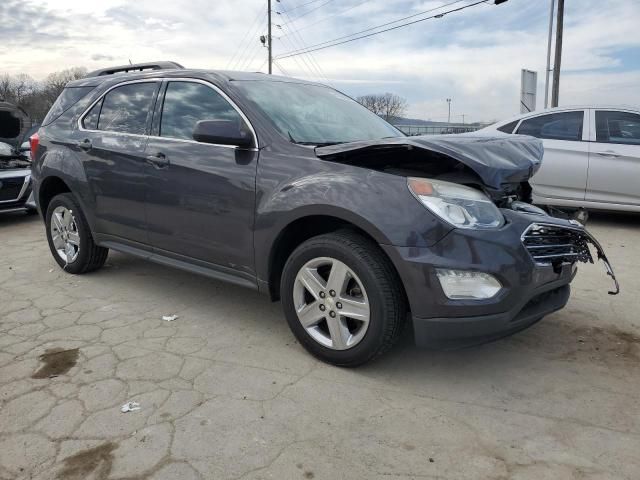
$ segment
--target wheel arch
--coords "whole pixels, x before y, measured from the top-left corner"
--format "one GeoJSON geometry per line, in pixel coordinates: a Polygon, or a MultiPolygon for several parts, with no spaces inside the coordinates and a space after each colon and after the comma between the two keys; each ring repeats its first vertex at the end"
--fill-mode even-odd
{"type": "MultiPolygon", "coordinates": [[[[280,282],[284,266],[291,253],[303,242],[313,237],[342,230],[349,230],[364,236],[377,245],[380,243],[379,239],[360,225],[341,217],[328,214],[311,214],[296,218],[288,223],[280,232],[272,244],[268,254],[268,292],[273,302],[280,299],[280,282]]],[[[379,249],[381,255],[389,261],[397,276],[402,291],[406,298],[404,286],[398,271],[393,261],[384,250],[379,249]]]]}
{"type": "Polygon", "coordinates": [[[41,181],[37,194],[38,204],[44,217],[52,199],[57,195],[63,193],[71,193],[71,189],[67,183],[59,176],[48,176],[41,181]]]}

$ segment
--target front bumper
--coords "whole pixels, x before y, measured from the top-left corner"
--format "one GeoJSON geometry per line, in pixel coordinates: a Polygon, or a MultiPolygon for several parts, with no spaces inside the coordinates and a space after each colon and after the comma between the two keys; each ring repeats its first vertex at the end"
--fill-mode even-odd
{"type": "Polygon", "coordinates": [[[543,221],[548,224],[571,228],[578,228],[565,220],[513,211],[504,211],[507,222],[501,229],[490,231],[454,230],[431,248],[382,246],[393,261],[404,284],[411,309],[416,342],[420,346],[443,348],[457,348],[486,342],[502,337],[526,328],[547,315],[564,307],[569,299],[570,291],[569,285],[578,270],[574,262],[543,264],[535,261],[523,244],[522,236],[533,223],[543,221]],[[499,280],[503,288],[495,297],[485,300],[451,300],[445,296],[435,272],[436,268],[467,270],[489,273],[499,280]]]}
{"type": "Polygon", "coordinates": [[[0,195],[0,212],[8,212],[24,210],[35,210],[36,207],[33,195],[31,173],[29,169],[19,169],[15,170],[9,169],[4,170],[0,170],[0,188],[2,188],[2,182],[10,181],[15,182],[18,178],[20,182],[20,188],[10,195],[0,195]]]}

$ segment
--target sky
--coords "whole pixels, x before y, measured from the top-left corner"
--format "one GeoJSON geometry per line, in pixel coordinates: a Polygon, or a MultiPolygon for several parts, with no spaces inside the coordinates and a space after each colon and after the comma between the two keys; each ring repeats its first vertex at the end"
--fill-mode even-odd
{"type": "MultiPolygon", "coordinates": [[[[451,98],[451,121],[498,121],[519,113],[520,73],[523,68],[538,72],[538,109],[543,108],[550,0],[509,0],[502,5],[482,4],[382,34],[304,55],[277,59],[289,52],[320,43],[435,8],[432,13],[412,18],[417,19],[475,2],[471,0],[461,0],[448,7],[452,0],[273,0],[274,72],[327,83],[351,96],[391,92],[408,99],[407,117],[447,121],[447,98],[451,98]]],[[[258,39],[266,33],[266,0],[175,0],[167,3],[156,0],[102,0],[98,2],[71,0],[1,0],[0,5],[0,73],[26,73],[39,80],[54,71],[79,66],[94,69],[131,62],[174,60],[188,67],[258,71],[266,71],[267,52],[258,39]]],[[[560,95],[560,105],[589,104],[623,104],[640,106],[640,0],[566,0],[560,95]]]]}

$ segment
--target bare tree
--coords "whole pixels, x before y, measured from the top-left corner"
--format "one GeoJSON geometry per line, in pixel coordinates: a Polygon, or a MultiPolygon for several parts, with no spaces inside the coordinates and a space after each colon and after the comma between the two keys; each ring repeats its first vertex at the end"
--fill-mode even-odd
{"type": "Polygon", "coordinates": [[[40,122],[44,117],[69,81],[84,77],[87,69],[81,68],[72,68],[53,73],[47,76],[45,80],[41,82],[36,81],[26,74],[11,75],[7,74],[0,75],[0,101],[5,101],[14,104],[26,111],[33,121],[40,122]]]}
{"type": "Polygon", "coordinates": [[[82,78],[86,75],[87,71],[86,68],[77,67],[71,68],[49,74],[45,79],[43,83],[42,88],[46,98],[51,104],[55,101],[62,91],[67,83],[74,80],[82,78]]]}
{"type": "Polygon", "coordinates": [[[356,100],[374,113],[389,121],[393,120],[404,115],[408,106],[406,99],[398,95],[387,92],[383,94],[371,94],[358,97],[356,100]]]}

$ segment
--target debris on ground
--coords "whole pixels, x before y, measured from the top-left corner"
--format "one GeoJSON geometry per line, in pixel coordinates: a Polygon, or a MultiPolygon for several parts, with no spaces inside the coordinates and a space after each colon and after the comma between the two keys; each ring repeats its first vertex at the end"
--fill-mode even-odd
{"type": "Polygon", "coordinates": [[[139,403],[137,402],[132,401],[124,404],[121,408],[121,412],[124,413],[140,410],[141,408],[139,403]]]}
{"type": "Polygon", "coordinates": [[[178,317],[178,315],[174,315],[176,314],[172,315],[167,315],[162,317],[163,320],[171,322],[172,321],[176,320],[178,317]]]}

